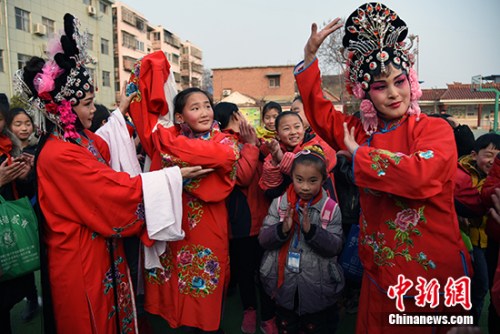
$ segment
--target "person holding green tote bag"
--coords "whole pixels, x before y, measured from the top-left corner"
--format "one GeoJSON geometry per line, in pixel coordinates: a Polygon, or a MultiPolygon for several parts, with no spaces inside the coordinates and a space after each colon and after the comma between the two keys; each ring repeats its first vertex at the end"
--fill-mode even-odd
{"type": "Polygon", "coordinates": [[[5,94],[0,94],[0,203],[0,296],[0,322],[5,333],[11,333],[10,318],[10,311],[14,305],[21,301],[26,295],[26,293],[34,283],[34,276],[33,271],[38,269],[39,263],[37,222],[31,205],[22,190],[27,188],[22,186],[33,167],[33,157],[28,155],[20,155],[19,142],[7,129],[5,120],[9,107],[5,94]]]}

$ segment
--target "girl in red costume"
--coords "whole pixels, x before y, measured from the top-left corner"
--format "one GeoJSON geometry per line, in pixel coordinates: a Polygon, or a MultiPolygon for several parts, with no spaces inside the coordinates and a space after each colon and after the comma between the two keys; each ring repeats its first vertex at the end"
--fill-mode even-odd
{"type": "Polygon", "coordinates": [[[219,332],[223,298],[229,275],[227,210],[225,204],[225,200],[235,186],[236,172],[236,164],[239,154],[236,140],[232,136],[222,133],[214,119],[213,104],[207,93],[197,88],[189,88],[176,95],[173,104],[169,106],[164,91],[164,85],[169,83],[169,63],[162,52],[156,52],[146,56],[138,62],[128,85],[128,92],[137,91],[137,96],[130,105],[131,114],[142,144],[151,160],[151,170],[169,166],[184,166],[201,165],[214,171],[202,178],[193,178],[184,182],[182,197],[183,208],[182,229],[186,236],[181,240],[168,242],[167,247],[162,250],[157,266],[147,269],[145,275],[145,309],[166,319],[172,328],[184,326],[193,328],[199,332],[219,332]],[[159,122],[168,113],[174,113],[176,125],[171,127],[162,126],[159,122]]]}
{"type": "MultiPolygon", "coordinates": [[[[314,23],[306,47],[304,61],[296,67],[296,78],[307,115],[313,129],[335,150],[348,150],[353,156],[354,183],[360,188],[361,225],[359,254],[364,267],[364,274],[358,312],[357,333],[400,333],[413,327],[390,325],[390,314],[406,313],[445,314],[464,314],[464,307],[470,307],[466,295],[445,306],[445,299],[451,295],[445,288],[449,278],[457,280],[470,274],[470,259],[460,236],[453,200],[453,179],[456,169],[457,155],[452,131],[444,121],[421,114],[417,101],[421,94],[408,45],[405,41],[408,28],[395,12],[380,3],[367,3],[355,10],[346,21],[343,42],[348,60],[346,77],[347,85],[354,95],[361,100],[361,119],[338,112],[323,96],[316,52],[327,36],[342,27],[341,19],[336,19],[319,31],[314,23]],[[439,291],[433,290],[427,295],[430,301],[437,297],[437,306],[415,297],[419,296],[417,277],[438,283],[439,291]],[[398,275],[414,284],[398,295],[398,275]]],[[[447,326],[418,326],[418,333],[447,333],[447,326]]]]}

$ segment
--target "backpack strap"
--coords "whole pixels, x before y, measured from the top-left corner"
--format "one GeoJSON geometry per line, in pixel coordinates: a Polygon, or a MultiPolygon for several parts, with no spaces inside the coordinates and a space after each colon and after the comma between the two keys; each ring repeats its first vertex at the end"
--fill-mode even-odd
{"type": "Polygon", "coordinates": [[[277,207],[279,218],[279,222],[283,222],[285,220],[286,214],[286,210],[281,209],[281,207],[282,197],[285,195],[282,195],[277,198],[277,207]]]}
{"type": "Polygon", "coordinates": [[[324,203],[320,212],[320,215],[321,225],[324,230],[333,217],[334,211],[337,204],[334,200],[329,197],[328,196],[324,203]]]}

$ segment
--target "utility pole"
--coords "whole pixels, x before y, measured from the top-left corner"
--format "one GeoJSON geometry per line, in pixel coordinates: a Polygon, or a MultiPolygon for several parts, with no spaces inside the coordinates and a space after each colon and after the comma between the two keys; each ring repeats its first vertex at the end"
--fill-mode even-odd
{"type": "Polygon", "coordinates": [[[486,92],[491,92],[495,93],[495,108],[494,113],[493,132],[498,133],[498,121],[499,103],[500,91],[494,87],[490,87],[486,88],[482,87],[482,85],[483,77],[480,75],[476,75],[478,76],[473,76],[471,80],[471,88],[473,91],[486,92]]]}

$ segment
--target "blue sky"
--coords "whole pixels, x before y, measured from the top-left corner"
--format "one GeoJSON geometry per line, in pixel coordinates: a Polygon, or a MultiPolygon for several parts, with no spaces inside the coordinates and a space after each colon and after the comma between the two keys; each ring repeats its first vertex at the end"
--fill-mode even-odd
{"type": "MultiPolygon", "coordinates": [[[[336,17],[345,18],[364,1],[342,0],[189,0],[164,1],[146,0],[122,0],[127,4],[145,16],[151,23],[161,25],[184,39],[190,40],[203,50],[204,66],[209,68],[295,64],[303,58],[303,48],[310,32],[311,22],[321,24],[336,17]]],[[[484,76],[494,74],[500,75],[500,0],[388,0],[383,3],[396,11],[409,27],[409,33],[419,35],[420,41],[419,74],[425,88],[445,88],[447,83],[458,82],[469,83],[472,76],[480,74],[484,76]]]]}

